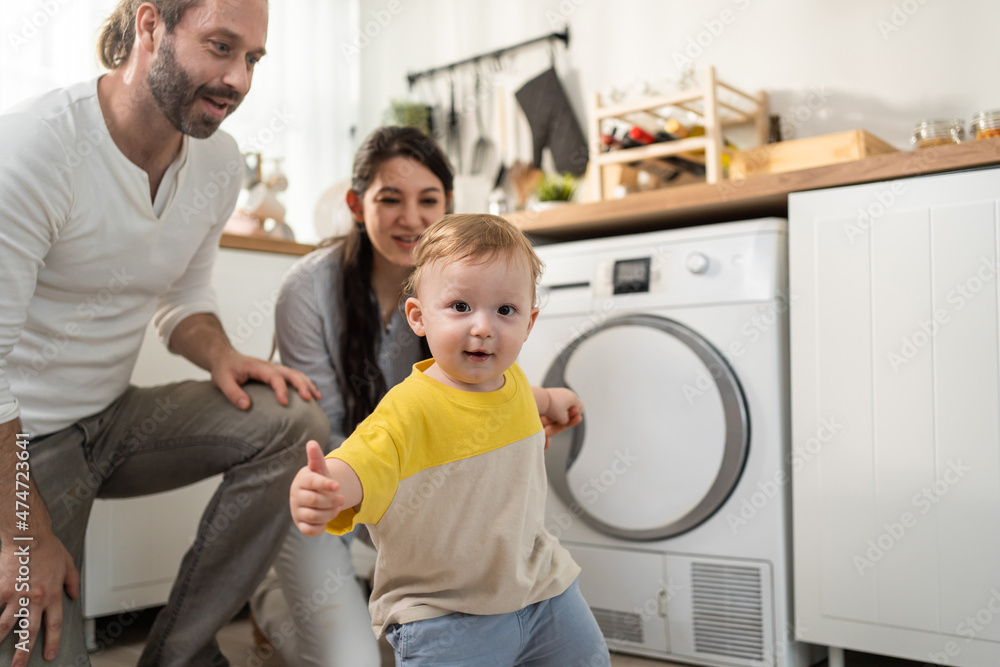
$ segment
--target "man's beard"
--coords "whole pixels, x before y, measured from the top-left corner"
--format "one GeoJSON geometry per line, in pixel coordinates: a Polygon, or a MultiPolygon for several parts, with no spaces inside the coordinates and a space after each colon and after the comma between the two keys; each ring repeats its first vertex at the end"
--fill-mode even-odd
{"type": "Polygon", "coordinates": [[[150,69],[147,79],[148,86],[158,106],[171,125],[184,134],[200,139],[209,137],[217,130],[222,121],[196,108],[203,95],[236,102],[228,109],[227,116],[233,112],[240,102],[239,94],[231,88],[209,88],[202,86],[195,89],[188,74],[179,64],[176,59],[172,38],[165,37],[161,44],[157,57],[150,69]]]}

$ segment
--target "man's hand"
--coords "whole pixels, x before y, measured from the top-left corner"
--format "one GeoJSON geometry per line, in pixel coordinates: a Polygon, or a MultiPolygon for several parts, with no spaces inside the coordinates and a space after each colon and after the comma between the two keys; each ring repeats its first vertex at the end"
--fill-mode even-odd
{"type": "Polygon", "coordinates": [[[304,400],[318,399],[322,396],[311,380],[302,372],[277,364],[244,355],[231,349],[216,357],[210,369],[212,381],[234,405],[245,410],[250,408],[250,399],[240,386],[252,380],[268,384],[274,389],[278,402],[282,405],[288,405],[288,391],[287,384],[291,384],[304,400]]]}
{"type": "Polygon", "coordinates": [[[21,430],[20,420],[15,419],[0,425],[0,469],[4,474],[0,482],[0,507],[7,508],[0,516],[0,640],[7,638],[13,630],[23,634],[15,635],[15,644],[27,641],[28,652],[15,650],[13,667],[22,667],[28,664],[28,657],[35,644],[43,620],[46,633],[44,646],[40,648],[46,660],[55,660],[59,647],[63,616],[63,589],[73,599],[80,598],[80,576],[68,551],[52,530],[48,511],[28,470],[28,500],[14,492],[20,488],[15,485],[15,471],[27,466],[18,454],[22,450],[17,444],[21,430]],[[29,531],[15,522],[15,504],[18,500],[30,506],[29,531]],[[21,617],[14,616],[23,608],[27,609],[26,627],[20,627],[21,617]],[[31,540],[14,540],[15,536],[31,537],[31,540]],[[26,599],[26,606],[20,603],[26,599]]]}
{"type": "Polygon", "coordinates": [[[25,667],[38,637],[42,618],[45,624],[45,641],[42,654],[46,660],[55,660],[59,647],[63,617],[63,589],[73,599],[80,598],[80,576],[70,555],[61,542],[52,532],[35,531],[33,540],[17,542],[4,538],[0,558],[0,606],[5,606],[0,618],[0,639],[5,638],[12,630],[27,631],[27,635],[17,635],[17,643],[27,638],[28,653],[16,649],[12,667],[25,667]],[[21,627],[15,613],[22,609],[21,598],[27,598],[27,628],[21,627]],[[18,584],[23,588],[25,578],[18,575],[24,565],[30,569],[30,590],[18,590],[18,584]],[[27,546],[27,556],[17,553],[27,546]]]}
{"type": "Polygon", "coordinates": [[[280,405],[288,405],[287,384],[291,384],[305,401],[321,398],[321,394],[309,378],[299,371],[241,354],[233,348],[217,317],[210,313],[196,313],[185,318],[175,327],[170,339],[170,349],[180,354],[198,366],[210,372],[213,382],[235,406],[245,410],[250,408],[250,400],[247,394],[241,389],[241,385],[253,380],[269,384],[274,390],[280,405]]]}
{"type": "Polygon", "coordinates": [[[319,444],[315,441],[309,441],[306,446],[308,465],[299,470],[291,485],[290,496],[291,514],[296,525],[303,534],[313,536],[322,534],[330,520],[336,517],[346,505],[346,498],[339,493],[340,485],[332,476],[319,444]]]}

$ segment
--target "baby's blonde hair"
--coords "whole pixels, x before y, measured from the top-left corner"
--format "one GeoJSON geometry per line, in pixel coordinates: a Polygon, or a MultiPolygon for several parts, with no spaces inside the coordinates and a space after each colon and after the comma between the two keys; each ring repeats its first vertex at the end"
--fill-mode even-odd
{"type": "Polygon", "coordinates": [[[536,301],[538,284],[544,266],[524,233],[502,217],[486,214],[451,214],[446,216],[425,231],[413,252],[414,269],[404,287],[404,296],[415,296],[419,286],[424,266],[439,259],[454,262],[469,259],[487,261],[496,257],[502,257],[508,260],[523,258],[530,268],[532,280],[532,303],[536,301]]]}

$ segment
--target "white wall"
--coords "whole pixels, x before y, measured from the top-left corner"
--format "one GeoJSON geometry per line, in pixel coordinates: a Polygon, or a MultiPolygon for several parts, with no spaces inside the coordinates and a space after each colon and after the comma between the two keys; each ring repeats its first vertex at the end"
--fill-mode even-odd
{"type": "MultiPolygon", "coordinates": [[[[694,51],[696,67],[712,63],[722,79],[747,91],[765,90],[770,94],[772,114],[800,113],[796,136],[804,137],[857,128],[865,129],[901,149],[908,149],[912,125],[930,117],[959,117],[968,122],[978,110],[1000,108],[1000,85],[989,64],[996,61],[996,26],[1000,21],[1000,4],[991,0],[622,0],[401,0],[401,8],[384,28],[370,23],[394,4],[386,0],[361,0],[361,21],[374,36],[361,55],[361,136],[378,125],[391,98],[408,97],[406,73],[427,69],[552,32],[568,24],[572,36],[568,50],[559,50],[556,67],[582,123],[594,93],[628,87],[641,79],[657,85],[679,77],[674,54],[683,56],[691,41],[705,43],[701,55],[694,51]],[[821,103],[812,91],[823,91],[821,103]]],[[[549,65],[546,47],[531,47],[516,57],[504,77],[508,94],[549,65]]],[[[464,177],[457,188],[460,208],[482,210],[483,185],[464,177]]],[[[523,124],[519,157],[530,159],[530,142],[523,124]]],[[[469,115],[464,140],[475,135],[469,115]]],[[[427,94],[418,87],[413,97],[427,94]]]]}
{"type": "MultiPolygon", "coordinates": [[[[321,192],[349,173],[354,144],[350,132],[356,121],[359,98],[358,58],[345,56],[339,46],[352,39],[350,28],[357,23],[358,0],[271,0],[267,55],[257,66],[251,91],[240,107],[221,127],[233,136],[244,151],[263,152],[265,176],[274,166],[273,158],[281,158],[281,171],[287,175],[290,188],[277,196],[286,209],[286,219],[302,242],[318,241],[313,224],[314,207],[321,192]]],[[[95,46],[100,27],[119,0],[5,0],[0,15],[0,109],[54,88],[97,76],[104,70],[98,65],[95,46]]]]}
{"type": "MultiPolygon", "coordinates": [[[[405,75],[502,47],[570,26],[569,50],[557,49],[557,69],[582,123],[593,92],[636,88],[641,79],[660,87],[679,77],[674,54],[684,56],[691,39],[706,44],[695,65],[714,64],[721,78],[746,90],[767,90],[773,113],[807,115],[795,130],[800,137],[862,127],[900,148],[907,148],[911,127],[923,118],[956,116],[968,120],[976,110],[1000,107],[1000,86],[990,64],[996,61],[994,30],[1000,19],[1000,3],[986,0],[550,0],[273,0],[268,54],[255,75],[254,87],[241,109],[223,125],[243,146],[262,145],[266,157],[281,157],[291,186],[280,197],[300,241],[314,242],[313,209],[321,193],[332,183],[348,177],[354,147],[382,121],[391,98],[433,98],[426,85],[409,92],[405,75]],[[280,114],[291,121],[268,142],[261,141],[280,114]]],[[[116,0],[6,0],[0,16],[0,110],[27,96],[98,74],[93,52],[98,27],[116,0]]],[[[531,143],[527,124],[514,124],[514,90],[549,65],[549,50],[543,46],[521,51],[489,80],[501,84],[506,95],[512,157],[530,158],[531,143]]],[[[482,210],[497,164],[495,157],[480,177],[460,177],[456,196],[458,210],[482,210]]],[[[471,103],[467,105],[463,135],[467,161],[475,135],[471,103]]],[[[497,141],[496,96],[486,95],[486,124],[497,141]]],[[[471,77],[460,77],[459,101],[470,101],[471,77]]],[[[437,96],[445,101],[446,79],[438,79],[437,96]]]]}

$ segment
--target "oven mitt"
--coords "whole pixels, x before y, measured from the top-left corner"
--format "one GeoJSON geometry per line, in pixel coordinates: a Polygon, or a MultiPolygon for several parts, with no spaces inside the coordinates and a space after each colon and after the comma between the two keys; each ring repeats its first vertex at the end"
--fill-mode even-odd
{"type": "Polygon", "coordinates": [[[576,176],[582,176],[585,172],[589,156],[588,146],[584,134],[554,69],[550,69],[523,85],[514,95],[526,115],[532,133],[533,143],[533,166],[541,168],[543,150],[547,145],[552,153],[557,171],[571,173],[576,176]]]}

